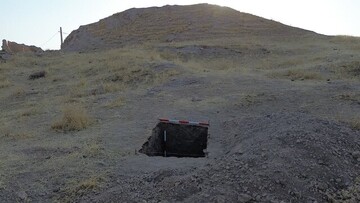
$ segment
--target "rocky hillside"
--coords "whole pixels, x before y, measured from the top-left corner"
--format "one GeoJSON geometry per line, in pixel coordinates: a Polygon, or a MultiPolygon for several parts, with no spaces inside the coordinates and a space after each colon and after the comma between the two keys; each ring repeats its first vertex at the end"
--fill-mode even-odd
{"type": "Polygon", "coordinates": [[[30,46],[23,44],[19,44],[15,42],[8,41],[4,39],[2,41],[2,45],[1,47],[3,51],[9,54],[13,54],[25,52],[40,52],[44,51],[40,48],[35,46],[30,46]]]}
{"type": "Polygon", "coordinates": [[[147,42],[174,42],[189,40],[194,40],[224,37],[234,37],[266,35],[275,36],[293,36],[297,37],[303,35],[312,34],[312,32],[284,25],[280,23],[262,18],[249,14],[240,12],[230,8],[206,4],[198,4],[189,6],[172,6],[156,7],[137,9],[130,9],[120,13],[115,14],[98,22],[80,27],[79,29],[72,32],[65,40],[61,50],[71,51],[92,50],[101,48],[118,47],[130,44],[139,44],[147,42]]]}
{"type": "Polygon", "coordinates": [[[345,36],[324,36],[222,7],[201,4],[193,6],[171,6],[156,8],[128,10],[73,32],[66,41],[63,49],[76,51],[46,51],[41,54],[15,54],[0,63],[0,202],[175,202],[196,203],[200,202],[333,203],[343,202],[347,203],[360,202],[360,38],[345,36]],[[210,123],[207,128],[198,133],[193,126],[172,126],[160,130],[158,118],[210,123]],[[201,138],[197,148],[180,144],[193,142],[182,135],[175,145],[169,143],[184,132],[191,132],[194,138],[201,138]],[[145,152],[149,140],[154,141],[145,152]],[[202,133],[207,132],[207,144],[202,133]]]}

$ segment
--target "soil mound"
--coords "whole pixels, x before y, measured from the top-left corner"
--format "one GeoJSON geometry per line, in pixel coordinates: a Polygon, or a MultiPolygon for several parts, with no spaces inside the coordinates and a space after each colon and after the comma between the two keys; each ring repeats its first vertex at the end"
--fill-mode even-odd
{"type": "Polygon", "coordinates": [[[262,18],[249,14],[240,12],[230,8],[206,4],[199,4],[187,6],[171,6],[144,8],[139,9],[135,8],[118,13],[92,24],[82,26],[77,30],[73,31],[65,40],[61,50],[68,51],[79,51],[118,47],[131,44],[141,44],[147,42],[170,42],[205,39],[212,39],[216,38],[260,35],[279,36],[297,36],[311,33],[304,30],[284,25],[280,23],[262,18]]]}

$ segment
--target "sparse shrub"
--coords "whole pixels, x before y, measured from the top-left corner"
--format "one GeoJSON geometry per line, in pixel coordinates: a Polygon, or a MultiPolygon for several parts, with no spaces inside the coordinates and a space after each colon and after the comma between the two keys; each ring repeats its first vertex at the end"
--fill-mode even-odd
{"type": "Polygon", "coordinates": [[[66,132],[67,131],[79,131],[84,129],[89,126],[92,122],[92,120],[88,114],[85,108],[80,105],[70,104],[66,106],[65,106],[63,110],[63,114],[61,120],[57,121],[51,125],[52,129],[58,130],[66,132]]]}

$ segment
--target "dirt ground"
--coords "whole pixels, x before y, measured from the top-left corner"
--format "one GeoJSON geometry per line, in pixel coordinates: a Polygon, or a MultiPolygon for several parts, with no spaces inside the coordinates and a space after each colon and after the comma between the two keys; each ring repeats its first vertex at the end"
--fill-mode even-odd
{"type": "Polygon", "coordinates": [[[0,111],[0,202],[246,202],[360,202],[360,39],[347,37],[310,36],[300,39],[238,38],[217,40],[146,45],[86,53],[69,53],[53,52],[40,55],[16,55],[0,65],[0,111]],[[159,117],[210,122],[207,158],[150,157],[137,152],[152,133],[159,117]],[[73,126],[66,125],[67,109],[76,114],[68,117],[81,120],[73,126]],[[43,70],[47,72],[44,78],[29,80],[29,75],[43,70]]]}

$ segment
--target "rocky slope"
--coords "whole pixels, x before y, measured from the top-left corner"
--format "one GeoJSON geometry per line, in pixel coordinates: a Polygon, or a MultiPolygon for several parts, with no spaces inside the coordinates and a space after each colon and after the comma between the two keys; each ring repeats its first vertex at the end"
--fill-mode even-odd
{"type": "Polygon", "coordinates": [[[167,42],[193,40],[229,37],[256,36],[261,35],[281,36],[285,35],[298,37],[302,35],[311,34],[311,32],[300,29],[287,26],[280,23],[237,11],[230,8],[206,4],[199,4],[188,6],[172,6],[156,7],[137,9],[130,9],[120,13],[115,14],[98,22],[80,27],[79,29],[72,32],[65,40],[61,50],[71,51],[92,50],[101,48],[118,47],[130,44],[138,44],[148,42],[167,42]]]}
{"type": "Polygon", "coordinates": [[[35,46],[30,46],[23,44],[19,44],[15,42],[8,41],[4,39],[2,42],[2,50],[7,53],[9,54],[13,54],[25,52],[41,52],[44,51],[40,48],[35,46]]]}

